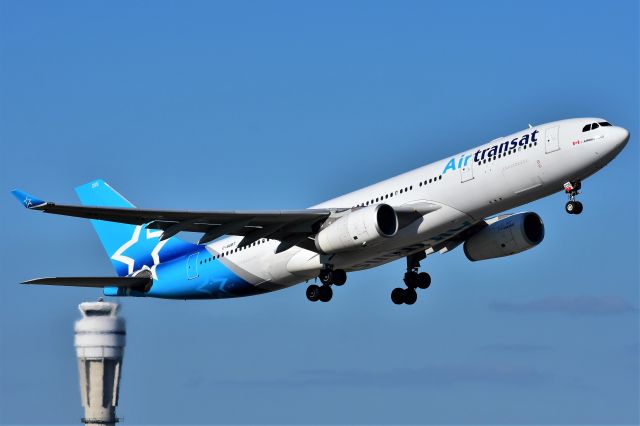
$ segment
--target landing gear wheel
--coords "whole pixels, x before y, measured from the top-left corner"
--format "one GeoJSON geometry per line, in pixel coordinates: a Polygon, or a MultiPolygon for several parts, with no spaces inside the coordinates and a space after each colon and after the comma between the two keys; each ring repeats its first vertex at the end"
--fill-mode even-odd
{"type": "Polygon", "coordinates": [[[307,297],[309,301],[314,302],[318,301],[320,298],[320,287],[314,284],[308,287],[306,291],[306,297],[307,297]]]}
{"type": "Polygon", "coordinates": [[[394,304],[399,305],[403,303],[404,303],[404,292],[405,290],[401,288],[395,288],[391,293],[391,299],[394,304]]]}
{"type": "Polygon", "coordinates": [[[333,281],[333,271],[329,269],[324,269],[320,271],[319,278],[322,283],[322,284],[327,285],[331,284],[333,281]]]}
{"type": "Polygon", "coordinates": [[[575,202],[576,206],[574,213],[575,214],[581,214],[583,210],[583,204],[580,202],[575,202]]]}
{"type": "Polygon", "coordinates": [[[333,293],[332,288],[328,285],[324,285],[319,288],[319,300],[322,302],[328,302],[332,299],[333,293]]]}
{"type": "Polygon", "coordinates": [[[577,194],[579,195],[581,187],[581,181],[571,181],[564,184],[565,191],[568,195],[569,199],[565,206],[565,211],[570,214],[579,214],[583,211],[583,207],[581,202],[576,201],[577,194]]]}
{"type": "Polygon", "coordinates": [[[404,303],[408,305],[412,305],[416,302],[417,298],[417,294],[416,290],[412,288],[408,288],[408,289],[403,290],[404,303]]]}
{"type": "Polygon", "coordinates": [[[419,281],[418,274],[415,272],[410,271],[405,273],[403,281],[408,286],[406,287],[414,289],[419,286],[419,281]]]}
{"type": "Polygon", "coordinates": [[[333,270],[333,283],[337,286],[341,286],[345,283],[347,279],[347,275],[345,271],[341,269],[335,269],[337,270],[333,270]]]}
{"type": "Polygon", "coordinates": [[[421,289],[426,289],[430,286],[431,282],[431,278],[429,274],[425,272],[422,272],[418,274],[418,283],[417,287],[421,289]]]}
{"type": "Polygon", "coordinates": [[[402,304],[413,305],[417,300],[417,293],[416,289],[427,289],[431,283],[431,278],[429,274],[425,272],[419,273],[420,261],[426,258],[426,253],[422,251],[407,256],[407,268],[403,278],[406,288],[396,288],[391,293],[391,299],[394,304],[402,304]]]}

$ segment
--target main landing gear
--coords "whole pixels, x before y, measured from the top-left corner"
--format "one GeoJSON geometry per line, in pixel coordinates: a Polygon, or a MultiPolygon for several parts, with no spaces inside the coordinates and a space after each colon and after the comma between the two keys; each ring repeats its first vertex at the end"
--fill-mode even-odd
{"type": "Polygon", "coordinates": [[[576,200],[576,196],[578,195],[581,188],[581,181],[575,181],[573,182],[568,182],[564,184],[565,191],[568,195],[569,199],[565,206],[565,211],[569,214],[579,214],[583,211],[583,207],[582,203],[576,200]]]}
{"type": "Polygon", "coordinates": [[[346,283],[347,276],[345,271],[341,269],[336,269],[334,270],[327,267],[321,270],[319,276],[322,285],[320,286],[313,284],[308,287],[306,293],[307,299],[313,302],[319,301],[324,302],[328,302],[332,299],[333,293],[331,285],[341,286],[346,283]]]}
{"type": "Polygon", "coordinates": [[[417,288],[422,289],[427,289],[431,283],[431,278],[429,274],[425,272],[418,273],[418,269],[420,265],[420,260],[424,259],[427,255],[423,252],[407,256],[407,271],[404,275],[404,282],[407,288],[395,288],[391,293],[391,299],[394,304],[403,304],[411,305],[415,303],[417,299],[417,288]]]}

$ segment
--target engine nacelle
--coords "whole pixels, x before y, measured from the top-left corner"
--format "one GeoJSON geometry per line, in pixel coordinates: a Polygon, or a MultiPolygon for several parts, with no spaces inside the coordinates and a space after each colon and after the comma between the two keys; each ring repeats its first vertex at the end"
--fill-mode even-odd
{"type": "Polygon", "coordinates": [[[392,207],[386,204],[377,204],[352,211],[337,219],[319,232],[315,239],[315,246],[321,252],[326,254],[355,249],[359,247],[375,245],[384,239],[395,236],[398,230],[398,221],[396,213],[392,207]]]}
{"type": "Polygon", "coordinates": [[[532,212],[516,214],[497,220],[470,237],[464,244],[464,252],[467,258],[472,261],[483,260],[507,256],[522,252],[538,245],[544,239],[544,225],[539,215],[532,212]]]}

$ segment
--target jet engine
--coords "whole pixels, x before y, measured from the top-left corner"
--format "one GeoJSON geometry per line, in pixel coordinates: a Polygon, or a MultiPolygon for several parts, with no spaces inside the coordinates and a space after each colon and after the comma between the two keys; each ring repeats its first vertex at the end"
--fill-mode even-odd
{"type": "Polygon", "coordinates": [[[377,204],[354,210],[338,218],[321,229],[315,237],[315,246],[319,251],[326,254],[339,252],[366,246],[372,246],[387,238],[395,236],[398,230],[398,221],[396,213],[392,207],[386,204],[377,204]]]}
{"type": "Polygon", "coordinates": [[[544,239],[544,225],[539,215],[532,212],[527,212],[500,217],[493,222],[489,221],[487,226],[466,240],[464,244],[464,252],[467,258],[472,261],[483,260],[507,256],[522,252],[538,245],[544,239]]]}

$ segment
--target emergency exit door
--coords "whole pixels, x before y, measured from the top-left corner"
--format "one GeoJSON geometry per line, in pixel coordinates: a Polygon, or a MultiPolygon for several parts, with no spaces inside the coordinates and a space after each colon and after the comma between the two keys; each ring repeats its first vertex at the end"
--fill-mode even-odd
{"type": "Polygon", "coordinates": [[[546,129],[545,138],[545,153],[550,153],[556,151],[560,149],[559,144],[559,126],[557,126],[546,129]]]}

